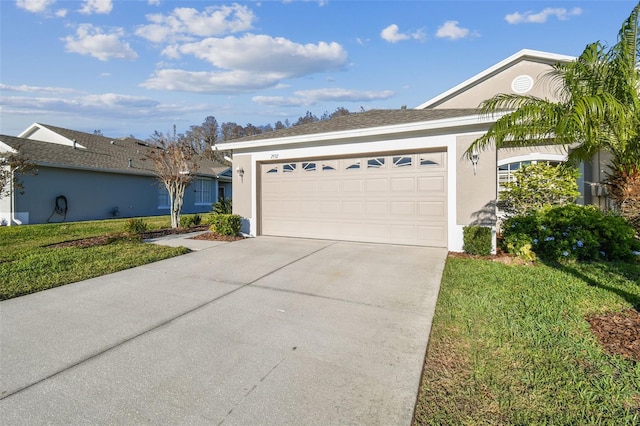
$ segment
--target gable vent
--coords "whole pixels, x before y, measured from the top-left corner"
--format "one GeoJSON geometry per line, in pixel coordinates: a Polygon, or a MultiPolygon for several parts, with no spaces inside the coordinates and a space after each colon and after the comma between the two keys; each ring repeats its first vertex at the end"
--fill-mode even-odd
{"type": "Polygon", "coordinates": [[[521,94],[526,93],[532,89],[534,82],[533,78],[528,75],[520,75],[513,80],[511,86],[512,90],[516,93],[521,94]]]}

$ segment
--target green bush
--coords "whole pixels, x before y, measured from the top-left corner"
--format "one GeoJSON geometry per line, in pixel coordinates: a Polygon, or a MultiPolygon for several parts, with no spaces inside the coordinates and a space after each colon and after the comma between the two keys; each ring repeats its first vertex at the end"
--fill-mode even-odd
{"type": "Polygon", "coordinates": [[[125,232],[131,234],[139,234],[143,233],[147,231],[149,227],[147,223],[143,219],[139,218],[130,218],[125,223],[125,232]]]}
{"type": "Polygon", "coordinates": [[[514,180],[503,184],[503,188],[499,196],[503,211],[509,216],[520,215],[549,206],[560,206],[572,203],[581,195],[578,189],[577,180],[580,174],[576,168],[564,165],[557,166],[542,162],[536,164],[524,165],[513,173],[514,180]]]}
{"type": "Polygon", "coordinates": [[[202,217],[198,214],[193,215],[183,216],[182,216],[180,220],[180,226],[186,228],[200,225],[202,221],[202,217]]]}
{"type": "Polygon", "coordinates": [[[232,214],[232,199],[230,198],[223,198],[216,202],[213,206],[213,214],[232,214]]]}
{"type": "Polygon", "coordinates": [[[491,253],[492,245],[492,233],[491,228],[480,226],[467,226],[463,228],[463,249],[467,254],[486,256],[491,253]]]}
{"type": "Polygon", "coordinates": [[[623,217],[607,212],[603,212],[594,206],[584,206],[569,204],[561,207],[550,207],[507,219],[504,223],[501,244],[502,248],[509,253],[523,257],[529,249],[543,260],[557,261],[562,259],[586,261],[601,260],[627,260],[634,257],[639,248],[640,242],[634,238],[635,231],[623,217]]]}
{"type": "Polygon", "coordinates": [[[242,217],[238,215],[232,214],[212,214],[212,220],[211,229],[212,231],[222,235],[233,236],[238,235],[240,232],[242,221],[242,217]]]}

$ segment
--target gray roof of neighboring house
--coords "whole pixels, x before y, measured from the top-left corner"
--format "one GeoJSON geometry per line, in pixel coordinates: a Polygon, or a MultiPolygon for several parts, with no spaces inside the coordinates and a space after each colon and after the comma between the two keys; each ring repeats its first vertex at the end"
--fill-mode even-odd
{"type": "MultiPolygon", "coordinates": [[[[288,128],[232,140],[227,142],[239,142],[318,134],[362,129],[429,121],[471,116],[479,114],[478,109],[424,109],[420,110],[410,109],[401,109],[397,110],[374,110],[346,115],[302,125],[293,126],[288,128]]],[[[224,143],[220,143],[220,147],[224,148],[224,143]]]]}
{"type": "MultiPolygon", "coordinates": [[[[74,149],[72,146],[4,135],[0,135],[0,141],[8,145],[36,164],[63,167],[98,170],[130,174],[136,174],[153,175],[153,166],[152,161],[146,158],[146,154],[150,148],[148,144],[143,141],[132,138],[117,139],[41,124],[40,126],[45,127],[77,143],[85,148],[78,147],[74,149]],[[128,165],[131,158],[131,166],[128,165]]],[[[216,176],[228,169],[228,166],[202,158],[198,174],[216,176]]]]}

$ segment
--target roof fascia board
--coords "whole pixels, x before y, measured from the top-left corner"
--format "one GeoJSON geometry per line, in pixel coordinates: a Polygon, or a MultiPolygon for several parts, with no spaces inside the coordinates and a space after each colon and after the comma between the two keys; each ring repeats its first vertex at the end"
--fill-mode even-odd
{"type": "MultiPolygon", "coordinates": [[[[58,163],[42,162],[36,162],[38,166],[62,169],[68,169],[73,170],[95,172],[142,176],[150,176],[154,177],[156,176],[155,172],[148,170],[140,170],[133,168],[130,170],[106,169],[78,166],[58,163]]],[[[216,173],[194,173],[194,176],[211,177],[217,178],[216,173]]]]}
{"type": "Polygon", "coordinates": [[[425,109],[432,106],[445,99],[449,98],[465,89],[474,85],[481,81],[485,80],[501,71],[518,62],[527,59],[541,60],[548,63],[565,62],[569,62],[576,59],[575,57],[564,55],[527,49],[523,49],[500,62],[468,79],[454,87],[419,105],[413,109],[425,109]]]}
{"type": "Polygon", "coordinates": [[[349,139],[361,137],[380,136],[395,134],[409,133],[419,131],[424,131],[473,126],[493,123],[498,115],[492,115],[491,117],[474,114],[470,116],[452,118],[437,120],[424,121],[379,127],[322,133],[266,139],[242,142],[228,142],[223,145],[225,150],[244,149],[258,148],[278,145],[309,144],[327,141],[333,141],[343,139],[349,139]]]}
{"type": "Polygon", "coordinates": [[[80,166],[59,163],[43,162],[36,162],[36,165],[46,167],[61,169],[65,169],[83,171],[95,172],[108,173],[141,176],[139,175],[151,176],[155,176],[152,171],[131,169],[133,170],[128,171],[113,169],[105,169],[80,166]]]}

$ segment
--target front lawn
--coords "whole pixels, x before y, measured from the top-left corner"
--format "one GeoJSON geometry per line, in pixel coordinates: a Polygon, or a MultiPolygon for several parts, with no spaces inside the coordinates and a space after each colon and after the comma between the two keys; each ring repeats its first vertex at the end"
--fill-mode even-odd
{"type": "MultiPolygon", "coordinates": [[[[640,306],[640,263],[607,263],[519,266],[486,260],[449,257],[447,261],[434,319],[415,416],[415,424],[451,425],[458,424],[579,424],[640,425],[640,361],[606,352],[590,328],[587,318],[613,311],[617,312],[640,306]]],[[[633,338],[640,336],[639,328],[633,338]]]]}
{"type": "MultiPolygon", "coordinates": [[[[3,300],[110,273],[186,253],[186,248],[176,248],[142,243],[139,238],[122,236],[127,219],[109,220],[6,227],[0,227],[0,300],[3,300]],[[52,247],[53,244],[98,236],[112,236],[107,244],[84,247],[52,247]]],[[[169,227],[171,222],[168,216],[143,218],[151,230],[169,227]]]]}

